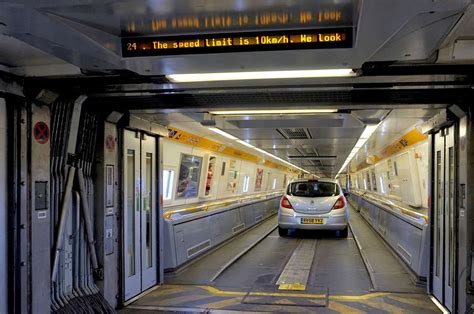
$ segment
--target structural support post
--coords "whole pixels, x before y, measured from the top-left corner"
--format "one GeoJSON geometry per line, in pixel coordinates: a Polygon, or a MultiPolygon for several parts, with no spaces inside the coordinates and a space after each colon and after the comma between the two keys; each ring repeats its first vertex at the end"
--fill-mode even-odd
{"type": "Polygon", "coordinates": [[[98,264],[96,252],[94,244],[92,225],[91,221],[88,201],[86,193],[84,176],[82,170],[83,169],[78,169],[77,174],[78,182],[79,186],[79,190],[81,201],[81,208],[85,224],[88,245],[90,250],[91,261],[93,270],[96,272],[98,271],[98,264]]]}
{"type": "Polygon", "coordinates": [[[55,245],[55,255],[52,270],[51,280],[55,283],[57,274],[60,254],[62,250],[64,237],[64,233],[66,228],[66,224],[70,208],[69,203],[71,197],[73,184],[76,171],[75,167],[70,166],[69,168],[66,186],[61,204],[61,212],[58,232],[56,236],[55,245]]]}

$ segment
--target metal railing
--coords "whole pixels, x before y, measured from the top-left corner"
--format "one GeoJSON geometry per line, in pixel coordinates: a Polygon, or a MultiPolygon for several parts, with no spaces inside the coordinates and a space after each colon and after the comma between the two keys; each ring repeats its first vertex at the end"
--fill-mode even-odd
{"type": "Polygon", "coordinates": [[[397,210],[401,213],[414,218],[423,220],[423,224],[427,225],[428,223],[428,219],[429,219],[427,215],[423,214],[396,204],[390,200],[380,198],[370,193],[365,192],[361,193],[357,191],[351,191],[351,193],[370,199],[374,201],[383,205],[389,206],[392,210],[397,210]]]}
{"type": "Polygon", "coordinates": [[[207,211],[209,211],[218,207],[225,207],[234,204],[240,204],[244,203],[248,201],[255,201],[267,199],[276,196],[283,194],[283,190],[274,192],[267,193],[263,193],[251,195],[242,198],[242,197],[235,198],[216,201],[211,202],[199,205],[186,208],[166,211],[163,215],[163,218],[169,220],[173,220],[172,216],[177,214],[184,215],[192,214],[207,211]]]}

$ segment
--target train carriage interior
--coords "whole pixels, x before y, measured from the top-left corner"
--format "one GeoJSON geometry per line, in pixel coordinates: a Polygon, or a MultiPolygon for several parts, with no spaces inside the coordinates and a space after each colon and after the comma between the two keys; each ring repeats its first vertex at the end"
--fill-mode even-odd
{"type": "Polygon", "coordinates": [[[283,0],[261,1],[233,0],[41,0],[4,0],[0,2],[0,288],[0,313],[139,313],[174,312],[457,313],[471,313],[474,309],[474,141],[472,104],[474,100],[474,2],[469,0],[436,1],[426,0],[283,0]]]}

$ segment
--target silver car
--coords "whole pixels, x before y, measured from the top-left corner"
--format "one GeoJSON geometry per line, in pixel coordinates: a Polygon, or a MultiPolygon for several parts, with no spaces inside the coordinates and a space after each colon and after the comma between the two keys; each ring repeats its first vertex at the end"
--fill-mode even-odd
{"type": "Polygon", "coordinates": [[[299,179],[288,184],[285,195],[282,196],[278,214],[278,228],[280,236],[286,236],[289,229],[331,230],[339,230],[340,237],[347,237],[349,213],[346,197],[336,180],[326,179],[299,179]]]}

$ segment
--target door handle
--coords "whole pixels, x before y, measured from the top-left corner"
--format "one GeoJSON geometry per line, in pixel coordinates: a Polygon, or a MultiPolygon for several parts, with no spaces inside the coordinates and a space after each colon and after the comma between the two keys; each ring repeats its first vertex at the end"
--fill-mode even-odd
{"type": "Polygon", "coordinates": [[[136,211],[139,212],[140,210],[141,205],[140,202],[141,201],[139,195],[135,194],[135,195],[136,211]]]}
{"type": "Polygon", "coordinates": [[[466,197],[466,185],[464,184],[460,184],[460,207],[464,209],[465,208],[464,204],[466,197]]]}

